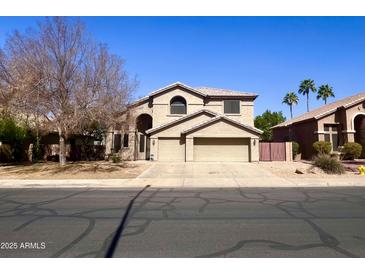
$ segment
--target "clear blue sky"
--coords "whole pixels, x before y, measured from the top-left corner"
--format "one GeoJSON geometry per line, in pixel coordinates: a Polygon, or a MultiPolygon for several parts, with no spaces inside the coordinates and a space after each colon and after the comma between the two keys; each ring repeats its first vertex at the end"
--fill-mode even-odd
{"type": "MultiPolygon", "coordinates": [[[[308,78],[314,79],[317,85],[328,83],[333,86],[337,99],[365,90],[365,17],[82,17],[81,19],[97,40],[107,43],[112,51],[126,59],[126,67],[130,74],[139,76],[140,84],[135,97],[141,97],[154,90],[176,81],[180,81],[192,86],[210,86],[259,93],[255,109],[256,116],[267,109],[274,110],[283,110],[284,114],[289,117],[288,107],[281,103],[283,95],[289,91],[297,91],[300,80],[308,78]]],[[[25,17],[0,17],[0,47],[4,44],[7,34],[16,29],[23,31],[29,26],[33,26],[43,18],[25,17]]],[[[305,97],[300,95],[300,104],[294,108],[294,114],[299,115],[305,111],[305,97]]],[[[311,94],[311,108],[321,105],[311,94]]]]}

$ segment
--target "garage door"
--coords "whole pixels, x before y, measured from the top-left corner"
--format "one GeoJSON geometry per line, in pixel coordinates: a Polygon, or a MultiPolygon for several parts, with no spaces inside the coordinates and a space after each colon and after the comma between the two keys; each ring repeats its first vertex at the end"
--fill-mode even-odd
{"type": "Polygon", "coordinates": [[[194,138],[194,161],[242,161],[249,162],[249,138],[194,138]]]}
{"type": "Polygon", "coordinates": [[[185,161],[185,145],[184,141],[179,138],[159,138],[159,148],[158,157],[159,161],[185,161]]]}

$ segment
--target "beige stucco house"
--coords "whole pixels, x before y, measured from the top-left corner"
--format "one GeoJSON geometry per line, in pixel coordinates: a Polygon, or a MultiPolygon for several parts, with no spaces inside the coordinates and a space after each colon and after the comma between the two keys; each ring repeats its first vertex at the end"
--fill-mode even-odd
{"type": "Polygon", "coordinates": [[[113,129],[107,136],[106,147],[107,153],[119,153],[124,160],[184,161],[235,161],[250,162],[259,160],[259,138],[262,131],[254,127],[254,102],[257,94],[213,88],[194,88],[178,82],[157,90],[129,105],[123,116],[120,128],[113,129]]]}

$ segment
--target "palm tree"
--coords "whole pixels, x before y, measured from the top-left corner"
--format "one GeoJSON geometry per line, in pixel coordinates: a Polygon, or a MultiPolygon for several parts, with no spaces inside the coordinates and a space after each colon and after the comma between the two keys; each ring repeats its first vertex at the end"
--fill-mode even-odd
{"type": "Polygon", "coordinates": [[[299,91],[298,89],[299,94],[301,94],[306,95],[307,99],[307,111],[309,111],[309,91],[316,92],[316,89],[314,81],[310,79],[305,79],[307,80],[303,80],[300,84],[299,91]]]}
{"type": "Polygon", "coordinates": [[[327,98],[331,97],[335,97],[333,90],[333,88],[327,84],[325,85],[321,85],[318,90],[317,99],[317,100],[321,99],[324,100],[325,104],[327,104],[327,98]]]}
{"type": "Polygon", "coordinates": [[[290,109],[291,118],[293,118],[293,114],[292,109],[293,105],[294,105],[298,104],[299,100],[299,99],[296,93],[292,92],[288,92],[283,99],[282,103],[289,105],[290,109]]]}

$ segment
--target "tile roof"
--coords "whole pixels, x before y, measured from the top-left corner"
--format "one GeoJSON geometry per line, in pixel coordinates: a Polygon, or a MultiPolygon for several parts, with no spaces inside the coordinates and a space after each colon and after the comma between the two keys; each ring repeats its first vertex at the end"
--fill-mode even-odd
{"type": "Polygon", "coordinates": [[[347,108],[355,104],[364,100],[365,100],[365,92],[363,92],[342,99],[315,109],[311,111],[305,113],[299,116],[292,119],[288,120],[273,127],[271,128],[275,128],[288,126],[293,124],[311,119],[318,119],[325,116],[330,114],[336,111],[338,108],[343,107],[347,108]]]}
{"type": "Polygon", "coordinates": [[[236,91],[227,89],[216,88],[208,87],[196,87],[195,90],[200,91],[200,92],[205,94],[208,96],[250,96],[255,97],[259,96],[255,93],[252,93],[236,91]]]}
{"type": "Polygon", "coordinates": [[[148,100],[149,98],[154,96],[171,88],[177,87],[179,86],[191,91],[204,97],[209,97],[230,96],[235,97],[239,96],[246,97],[253,97],[254,99],[259,95],[255,93],[242,92],[225,89],[207,87],[203,87],[193,88],[183,83],[179,82],[176,82],[169,85],[159,89],[152,92],[148,95],[141,98],[129,104],[129,106],[132,106],[144,101],[148,100]]]}

